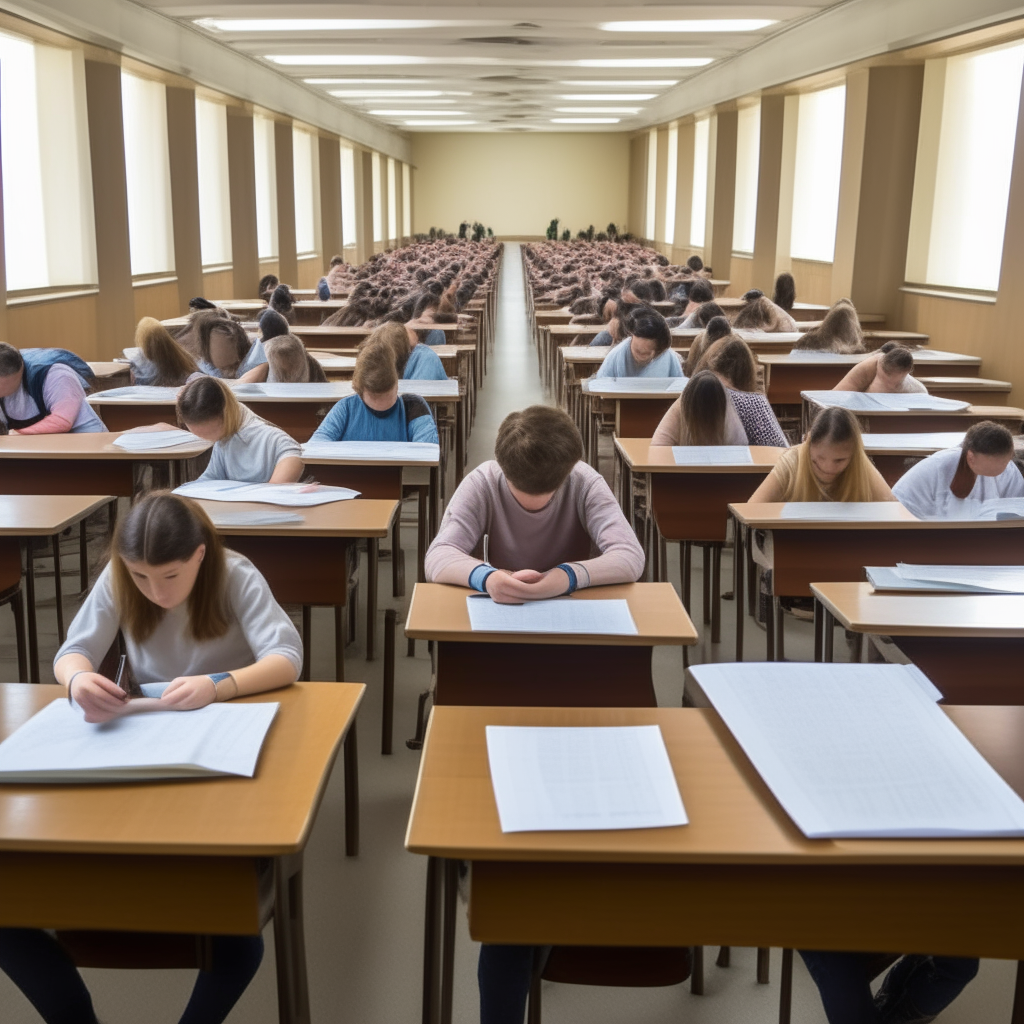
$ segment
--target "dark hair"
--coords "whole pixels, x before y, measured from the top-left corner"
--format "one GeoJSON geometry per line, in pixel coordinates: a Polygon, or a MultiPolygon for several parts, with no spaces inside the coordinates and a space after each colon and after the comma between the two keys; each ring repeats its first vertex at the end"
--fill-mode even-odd
{"type": "Polygon", "coordinates": [[[687,259],[686,264],[689,268],[695,272],[699,272],[704,269],[704,264],[700,256],[693,255],[687,259]]]}
{"type": "Polygon", "coordinates": [[[206,362],[212,364],[210,340],[212,332],[216,330],[221,331],[229,335],[235,346],[237,359],[235,364],[236,368],[246,356],[252,344],[244,330],[239,323],[233,320],[216,317],[203,318],[199,326],[199,350],[201,358],[206,362]]]}
{"type": "Polygon", "coordinates": [[[734,390],[752,393],[757,392],[757,365],[755,357],[746,342],[734,335],[719,340],[709,347],[698,365],[698,369],[709,369],[725,377],[734,390]]]}
{"type": "Polygon", "coordinates": [[[742,297],[745,302],[749,302],[759,298],[763,297],[764,293],[760,290],[755,288],[744,293],[742,297]]]}
{"type": "Polygon", "coordinates": [[[825,442],[840,444],[852,441],[859,437],[861,432],[857,419],[851,411],[842,407],[832,406],[821,410],[815,418],[806,437],[807,445],[825,442]]]}
{"type": "Polygon", "coordinates": [[[698,279],[691,284],[688,293],[688,301],[700,304],[714,300],[714,295],[712,287],[708,281],[704,279],[698,279]]]}
{"type": "Polygon", "coordinates": [[[888,342],[880,348],[881,357],[879,361],[881,366],[888,372],[902,371],[908,374],[913,368],[914,361],[912,351],[896,342],[888,342]]]}
{"type": "Polygon", "coordinates": [[[261,298],[267,297],[276,289],[279,284],[279,278],[275,275],[269,274],[262,277],[259,282],[257,295],[261,298]]]}
{"type": "Polygon", "coordinates": [[[291,312],[293,304],[293,298],[287,285],[278,284],[274,289],[269,301],[270,307],[282,314],[286,315],[291,312]]]}
{"type": "Polygon", "coordinates": [[[218,307],[212,302],[203,297],[195,297],[190,299],[188,305],[190,310],[205,310],[218,309],[218,307]]]}
{"type": "Polygon", "coordinates": [[[701,304],[694,313],[697,323],[701,326],[706,328],[712,320],[719,318],[726,319],[723,311],[719,305],[713,301],[708,301],[701,304]]]}
{"type": "Polygon", "coordinates": [[[791,273],[783,272],[777,276],[774,289],[773,302],[787,312],[792,312],[796,297],[795,281],[791,273]]]}
{"type": "Polygon", "coordinates": [[[669,348],[671,344],[671,334],[665,319],[657,311],[647,307],[640,307],[627,318],[626,328],[630,336],[643,338],[655,342],[655,354],[660,354],[669,348]]]}
{"type": "Polygon", "coordinates": [[[500,425],[495,445],[495,458],[506,478],[514,487],[528,494],[537,495],[554,492],[564,483],[574,467],[583,457],[583,443],[578,429],[566,412],[555,407],[535,405],[521,411],[509,414],[500,425]]]}
{"type": "Polygon", "coordinates": [[[12,376],[20,372],[24,367],[24,360],[19,350],[8,343],[0,342],[0,377],[12,376]]]}
{"type": "Polygon", "coordinates": [[[690,379],[681,396],[681,410],[686,440],[689,445],[720,445],[723,441],[728,398],[720,380],[710,370],[700,370],[690,379]]]}
{"type": "Polygon", "coordinates": [[[273,338],[290,334],[290,326],[286,318],[273,308],[267,308],[259,318],[259,323],[262,339],[265,342],[273,338]]]}
{"type": "Polygon", "coordinates": [[[1013,437],[1009,429],[1004,426],[991,421],[982,421],[971,426],[967,431],[961,446],[963,452],[973,452],[978,455],[989,456],[1001,456],[1012,454],[1014,450],[1014,444],[1013,437]]]}
{"type": "Polygon", "coordinates": [[[332,257],[328,266],[333,267],[344,263],[344,258],[341,254],[337,254],[332,257]]]}
{"type": "Polygon", "coordinates": [[[705,328],[705,332],[708,339],[712,342],[731,334],[731,327],[727,318],[724,315],[712,317],[708,322],[705,328]]]}

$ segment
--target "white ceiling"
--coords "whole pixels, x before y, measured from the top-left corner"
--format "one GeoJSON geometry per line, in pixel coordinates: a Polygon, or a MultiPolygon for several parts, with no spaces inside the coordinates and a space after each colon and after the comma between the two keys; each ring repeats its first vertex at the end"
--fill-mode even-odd
{"type": "Polygon", "coordinates": [[[541,7],[517,7],[467,0],[440,5],[383,2],[335,4],[221,2],[185,5],[171,0],[140,0],[145,7],[172,18],[365,116],[401,131],[629,131],[654,122],[666,107],[684,107],[684,84],[825,9],[844,5],[830,0],[791,0],[786,4],[719,2],[715,4],[644,3],[628,6],[558,0],[541,7]],[[678,20],[763,19],[775,24],[752,31],[608,31],[599,27],[605,22],[678,20]],[[364,28],[276,27],[265,31],[245,31],[202,24],[202,19],[372,19],[376,24],[364,28]],[[588,119],[607,118],[609,123],[556,123],[555,119],[588,119]],[[708,61],[703,67],[673,67],[680,59],[708,61]],[[290,64],[289,58],[324,58],[309,64],[290,64]],[[381,95],[351,95],[368,90],[381,95]],[[349,93],[338,99],[332,90],[349,93]]]}

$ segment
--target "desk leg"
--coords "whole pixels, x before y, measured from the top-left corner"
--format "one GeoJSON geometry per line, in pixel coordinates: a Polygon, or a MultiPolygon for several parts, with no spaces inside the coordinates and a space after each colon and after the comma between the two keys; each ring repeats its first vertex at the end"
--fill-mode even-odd
{"type": "Polygon", "coordinates": [[[89,581],[89,566],[87,544],[87,520],[83,519],[80,523],[80,543],[79,552],[80,574],[80,589],[83,594],[87,590],[89,581]]]}
{"type": "Polygon", "coordinates": [[[451,1024],[452,1019],[454,976],[455,938],[458,886],[458,874],[459,862],[448,858],[444,863],[443,892],[443,927],[442,934],[440,1024],[451,1024]]]}
{"type": "Polygon", "coordinates": [[[301,672],[301,681],[309,681],[310,676],[311,646],[311,606],[304,604],[302,606],[302,626],[303,660],[301,672]]]}
{"type": "Polygon", "coordinates": [[[823,609],[823,660],[827,663],[831,663],[834,659],[834,640],[835,618],[827,609],[823,609]]]}
{"type": "Polygon", "coordinates": [[[310,1018],[304,936],[302,892],[302,860],[300,855],[280,857],[275,860],[275,896],[274,925],[279,1011],[279,1021],[283,1024],[309,1024],[310,1018]]]}
{"type": "Polygon", "coordinates": [[[26,592],[28,623],[29,666],[29,681],[36,684],[40,683],[36,600],[35,589],[35,572],[31,537],[23,541],[26,555],[26,592]]]}
{"type": "Polygon", "coordinates": [[[375,634],[377,607],[379,544],[377,538],[368,538],[367,615],[366,660],[370,661],[374,660],[375,634]]]}
{"type": "Polygon", "coordinates": [[[432,490],[432,483],[427,488],[417,487],[417,582],[425,582],[425,554],[429,541],[429,534],[428,509],[433,491],[432,490]]]}
{"type": "Polygon", "coordinates": [[[346,735],[344,743],[345,830],[346,856],[357,856],[359,851],[360,826],[359,809],[358,760],[356,722],[353,720],[346,735]]]}
{"type": "Polygon", "coordinates": [[[710,625],[712,620],[711,609],[711,552],[709,544],[704,543],[701,548],[702,552],[702,616],[704,625],[710,625]]]}
{"type": "Polygon", "coordinates": [[[383,693],[381,754],[389,756],[392,752],[395,674],[395,649],[397,625],[395,609],[386,609],[385,614],[384,638],[383,693]]]}
{"type": "Polygon", "coordinates": [[[774,651],[773,656],[770,660],[785,661],[784,644],[784,628],[785,614],[781,605],[779,598],[773,596],[772,600],[775,635],[774,651]]]}
{"type": "Polygon", "coordinates": [[[745,537],[743,526],[735,520],[734,536],[735,540],[734,553],[734,592],[736,619],[736,637],[735,660],[738,662],[743,660],[745,605],[744,595],[745,537]]]}
{"type": "Polygon", "coordinates": [[[52,538],[52,549],[54,569],[55,604],[59,644],[63,644],[65,637],[62,578],[60,543],[60,534],[55,534],[52,538]]]}
{"type": "Polygon", "coordinates": [[[815,597],[814,604],[814,662],[821,662],[823,659],[823,636],[824,620],[823,622],[824,609],[820,601],[815,597]]]}
{"type": "Polygon", "coordinates": [[[344,650],[345,644],[344,605],[335,605],[333,609],[334,613],[335,654],[336,670],[336,681],[340,682],[345,680],[345,671],[344,650]]]}
{"type": "Polygon", "coordinates": [[[715,543],[712,548],[712,585],[711,608],[711,644],[717,644],[721,642],[721,565],[722,547],[721,543],[715,543]]]}
{"type": "Polygon", "coordinates": [[[439,467],[431,467],[430,472],[429,512],[428,542],[433,540],[438,530],[438,514],[440,502],[439,467]]]}
{"type": "Polygon", "coordinates": [[[427,874],[425,892],[425,917],[422,1002],[421,1024],[436,1024],[439,1014],[441,954],[442,895],[445,861],[436,857],[429,857],[427,861],[427,874]]]}
{"type": "Polygon", "coordinates": [[[455,479],[457,487],[463,480],[466,458],[465,454],[466,442],[464,410],[464,403],[460,400],[456,405],[456,472],[455,479]]]}

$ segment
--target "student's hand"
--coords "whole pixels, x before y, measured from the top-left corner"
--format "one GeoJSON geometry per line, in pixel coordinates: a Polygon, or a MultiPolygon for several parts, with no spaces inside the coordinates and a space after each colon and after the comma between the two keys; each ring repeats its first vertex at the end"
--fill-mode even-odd
{"type": "Polygon", "coordinates": [[[539,582],[544,578],[544,574],[538,571],[529,569],[525,570],[521,570],[511,573],[512,578],[528,584],[535,584],[539,582]]]}
{"type": "Polygon", "coordinates": [[[145,425],[130,428],[120,433],[132,433],[155,432],[174,430],[178,429],[178,427],[165,422],[145,425]]]}
{"type": "Polygon", "coordinates": [[[486,591],[496,603],[505,604],[521,604],[529,600],[535,599],[531,585],[518,579],[512,574],[502,571],[491,572],[487,578],[485,584],[486,591]]]}
{"type": "Polygon", "coordinates": [[[159,700],[166,710],[190,710],[202,708],[216,701],[217,694],[215,684],[208,674],[176,678],[169,683],[159,700]]]}
{"type": "Polygon", "coordinates": [[[530,588],[530,599],[537,600],[561,596],[567,593],[570,583],[568,575],[562,568],[554,568],[545,573],[540,573],[533,570],[523,570],[514,574],[512,577],[528,584],[530,588]]]}
{"type": "Polygon", "coordinates": [[[77,672],[74,677],[70,696],[82,708],[86,721],[92,723],[103,723],[123,714],[130,702],[127,693],[110,680],[98,673],[86,672],[77,672]]]}

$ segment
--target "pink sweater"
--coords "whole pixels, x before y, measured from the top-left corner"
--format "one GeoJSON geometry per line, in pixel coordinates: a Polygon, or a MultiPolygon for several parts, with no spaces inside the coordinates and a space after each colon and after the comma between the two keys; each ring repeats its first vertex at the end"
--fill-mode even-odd
{"type": "Polygon", "coordinates": [[[446,511],[438,533],[426,554],[425,568],[427,581],[467,586],[471,572],[483,562],[483,536],[489,536],[489,563],[500,569],[546,571],[564,562],[573,565],[579,587],[635,582],[642,576],[645,566],[645,554],[603,478],[588,465],[580,461],[546,507],[536,512],[525,511],[514,498],[496,461],[488,461],[469,474],[458,487],[446,511]]]}

